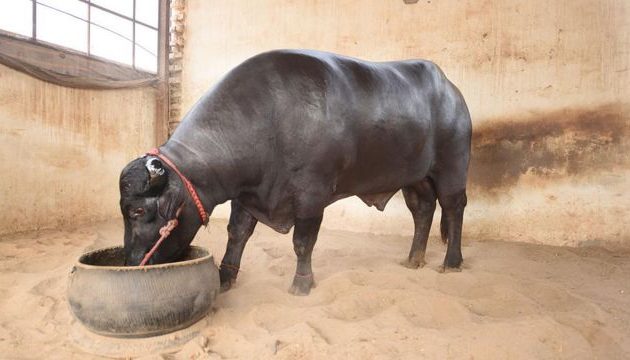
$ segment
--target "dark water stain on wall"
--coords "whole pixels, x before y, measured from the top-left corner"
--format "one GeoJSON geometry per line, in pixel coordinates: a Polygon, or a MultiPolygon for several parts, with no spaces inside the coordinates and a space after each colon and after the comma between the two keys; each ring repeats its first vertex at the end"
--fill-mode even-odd
{"type": "Polygon", "coordinates": [[[609,171],[617,167],[628,166],[630,146],[627,136],[630,132],[630,105],[608,104],[594,108],[570,108],[544,113],[531,113],[518,117],[495,119],[489,119],[474,129],[469,181],[471,188],[489,192],[498,192],[515,185],[522,175],[531,174],[547,178],[572,176],[577,177],[586,176],[598,171],[609,171]]]}

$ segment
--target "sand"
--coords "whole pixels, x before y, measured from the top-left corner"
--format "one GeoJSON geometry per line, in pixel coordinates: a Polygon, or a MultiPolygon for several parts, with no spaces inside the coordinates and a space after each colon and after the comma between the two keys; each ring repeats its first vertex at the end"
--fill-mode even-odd
{"type": "MultiPolygon", "coordinates": [[[[465,262],[463,272],[438,273],[445,249],[439,241],[430,239],[426,268],[412,270],[399,265],[410,247],[410,237],[391,236],[322,230],[312,259],[317,286],[308,297],[297,297],[287,294],[295,264],[290,237],[259,225],[246,249],[240,276],[232,290],[219,296],[218,303],[201,334],[175,353],[145,355],[142,359],[219,359],[224,358],[337,359],[619,359],[630,358],[630,250],[612,251],[599,248],[567,248],[474,239],[463,246],[465,262]]],[[[6,236],[0,239],[0,357],[11,359],[67,359],[100,358],[76,348],[69,335],[73,322],[65,295],[67,273],[75,260],[83,251],[120,243],[122,234],[120,220],[64,231],[44,231],[6,236]]],[[[221,259],[226,239],[225,222],[213,221],[194,243],[211,248],[217,259],[221,259]]]]}

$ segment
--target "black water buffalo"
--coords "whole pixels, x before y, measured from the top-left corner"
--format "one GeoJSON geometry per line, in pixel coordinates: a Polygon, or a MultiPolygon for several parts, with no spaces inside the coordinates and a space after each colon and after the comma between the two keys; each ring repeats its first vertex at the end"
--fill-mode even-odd
{"type": "MultiPolygon", "coordinates": [[[[326,206],[340,199],[355,195],[382,211],[391,197],[400,189],[414,220],[415,232],[406,265],[415,268],[423,265],[428,236],[437,199],[442,207],[441,234],[447,245],[444,268],[458,268],[462,262],[461,237],[471,139],[471,120],[462,94],[433,62],[418,60],[387,62],[370,62],[317,51],[282,50],[263,53],[249,59],[231,71],[193,106],[169,140],[158,149],[192,182],[208,214],[217,205],[231,200],[231,213],[228,227],[229,239],[220,270],[222,287],[227,290],[236,278],[244,248],[258,221],[286,234],[294,225],[293,242],[298,264],[290,293],[306,295],[314,284],[311,257],[326,206]]],[[[120,203],[125,225],[125,250],[127,264],[136,266],[156,241],[159,229],[182,207],[179,225],[151,258],[150,264],[177,260],[186,250],[203,222],[176,172],[153,155],[132,160],[122,172],[120,179],[121,198],[120,203]]]]}

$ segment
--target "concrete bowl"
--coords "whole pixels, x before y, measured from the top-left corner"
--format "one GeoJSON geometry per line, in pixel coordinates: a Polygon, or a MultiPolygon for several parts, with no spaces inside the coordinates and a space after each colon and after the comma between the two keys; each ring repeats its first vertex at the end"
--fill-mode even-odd
{"type": "Polygon", "coordinates": [[[185,328],[199,321],[210,311],[220,287],[219,274],[212,257],[206,249],[192,245],[184,261],[164,264],[144,266],[123,266],[124,259],[122,247],[110,247],[89,252],[81,256],[69,274],[68,298],[71,311],[77,320],[92,332],[105,336],[129,338],[157,336],[185,328]]]}

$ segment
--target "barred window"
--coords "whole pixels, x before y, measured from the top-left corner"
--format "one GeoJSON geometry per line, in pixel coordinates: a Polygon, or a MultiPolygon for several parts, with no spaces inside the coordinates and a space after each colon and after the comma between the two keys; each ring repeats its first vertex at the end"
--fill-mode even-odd
{"type": "Polygon", "coordinates": [[[2,5],[0,13],[0,30],[43,43],[56,45],[95,57],[127,65],[136,69],[157,74],[158,66],[158,34],[159,0],[13,0],[2,5]]]}

